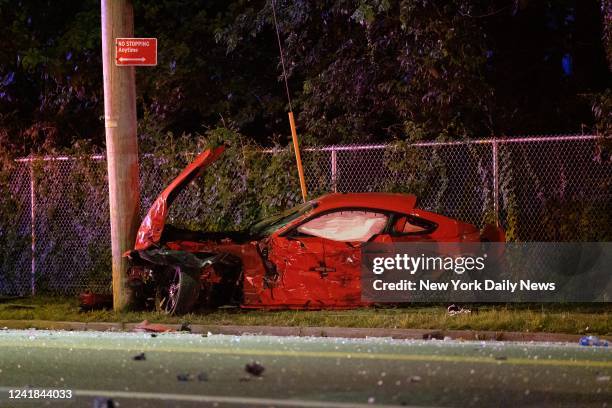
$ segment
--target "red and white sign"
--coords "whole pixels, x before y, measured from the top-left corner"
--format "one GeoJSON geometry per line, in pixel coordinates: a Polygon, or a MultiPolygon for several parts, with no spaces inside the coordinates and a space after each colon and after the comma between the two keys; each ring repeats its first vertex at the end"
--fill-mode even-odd
{"type": "Polygon", "coordinates": [[[117,66],[153,66],[157,65],[157,38],[115,38],[115,61],[117,66]]]}

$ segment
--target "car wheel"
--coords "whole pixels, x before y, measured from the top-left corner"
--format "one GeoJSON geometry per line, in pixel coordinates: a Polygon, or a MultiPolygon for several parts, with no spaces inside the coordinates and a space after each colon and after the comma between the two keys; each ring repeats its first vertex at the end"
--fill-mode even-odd
{"type": "Polygon", "coordinates": [[[156,309],[167,314],[183,314],[191,312],[195,304],[198,299],[200,291],[200,283],[197,274],[184,271],[179,267],[169,270],[170,278],[165,284],[158,286],[156,293],[156,309]]]}

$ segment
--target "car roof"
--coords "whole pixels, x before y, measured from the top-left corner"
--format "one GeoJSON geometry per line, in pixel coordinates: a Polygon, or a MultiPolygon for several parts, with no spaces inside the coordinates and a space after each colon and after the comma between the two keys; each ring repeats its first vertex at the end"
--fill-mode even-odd
{"type": "Polygon", "coordinates": [[[317,204],[316,212],[319,212],[342,208],[358,207],[405,213],[415,208],[417,197],[411,194],[389,193],[367,192],[365,193],[334,193],[325,195],[320,197],[315,200],[317,204]]]}

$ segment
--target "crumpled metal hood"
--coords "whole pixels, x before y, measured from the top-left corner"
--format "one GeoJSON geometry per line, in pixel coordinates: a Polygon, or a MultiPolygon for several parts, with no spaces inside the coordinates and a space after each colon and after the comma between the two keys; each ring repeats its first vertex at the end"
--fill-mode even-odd
{"type": "Polygon", "coordinates": [[[191,163],[165,188],[152,205],[140,226],[137,235],[135,246],[134,250],[141,250],[146,249],[156,244],[160,241],[168,213],[169,208],[176,197],[188,184],[203,173],[206,168],[216,161],[226,148],[225,144],[218,147],[208,149],[198,155],[196,159],[191,163]]]}

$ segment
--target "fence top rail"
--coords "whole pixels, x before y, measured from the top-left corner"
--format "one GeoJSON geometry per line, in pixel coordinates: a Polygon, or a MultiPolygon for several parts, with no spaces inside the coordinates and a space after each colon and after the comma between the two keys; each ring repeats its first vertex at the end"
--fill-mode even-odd
{"type": "MultiPolygon", "coordinates": [[[[524,143],[556,142],[565,141],[573,141],[603,139],[608,137],[597,135],[584,135],[564,135],[507,137],[474,139],[457,141],[432,141],[411,143],[410,146],[419,147],[438,147],[464,145],[524,143]]],[[[393,145],[387,143],[381,144],[365,144],[333,145],[303,148],[303,151],[313,152],[322,151],[324,152],[345,151],[381,150],[393,145]]],[[[31,156],[15,159],[16,162],[49,161],[64,161],[77,160],[79,157],[64,155],[62,156],[31,156]]],[[[285,148],[265,148],[260,151],[267,153],[277,153],[285,150],[285,148]]],[[[105,154],[90,155],[88,159],[97,160],[103,160],[106,158],[105,154]]],[[[142,157],[148,157],[153,156],[153,154],[143,154],[142,157]]]]}
{"type": "MultiPolygon", "coordinates": [[[[459,145],[486,144],[526,143],[549,142],[587,140],[602,138],[604,136],[594,135],[560,135],[556,136],[535,136],[513,137],[487,138],[456,141],[432,141],[411,143],[410,146],[421,147],[454,146],[459,145]]],[[[307,148],[303,149],[306,151],[341,151],[364,150],[370,150],[383,149],[392,145],[388,143],[386,144],[341,145],[335,145],[307,148]]],[[[266,149],[265,152],[274,152],[279,151],[279,149],[266,149]]]]}
{"type": "MultiPolygon", "coordinates": [[[[76,160],[80,157],[64,155],[60,156],[35,156],[31,155],[31,156],[20,158],[15,159],[15,162],[21,162],[44,161],[67,161],[76,160]]],[[[96,154],[88,157],[89,159],[96,160],[101,160],[105,158],[105,155],[101,154],[96,154]]]]}

